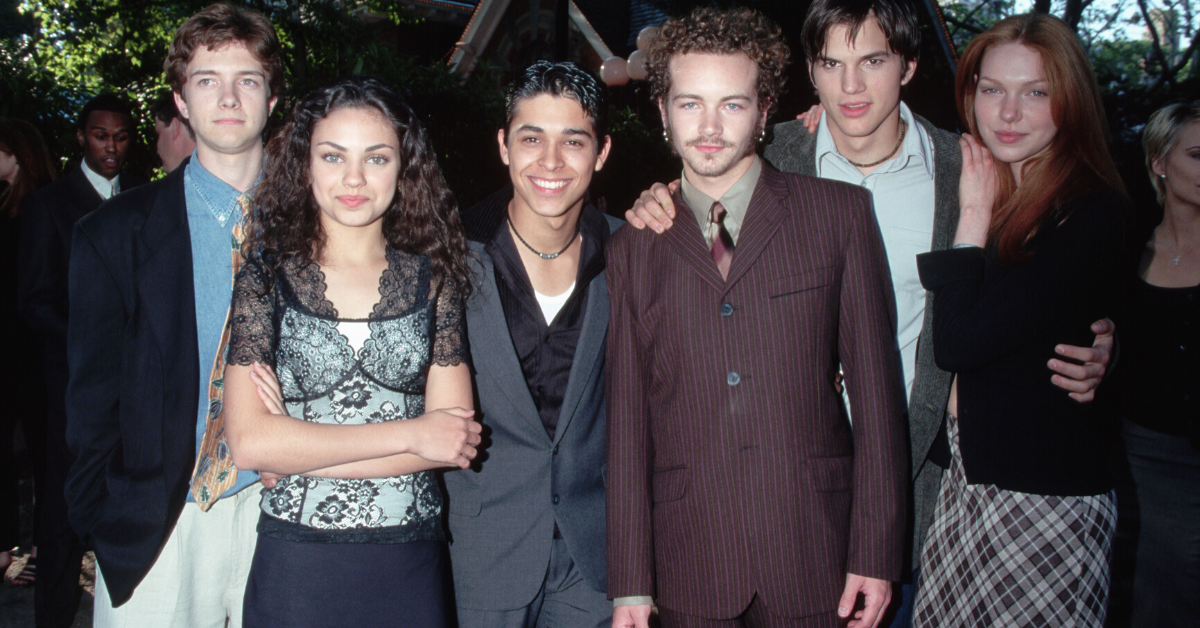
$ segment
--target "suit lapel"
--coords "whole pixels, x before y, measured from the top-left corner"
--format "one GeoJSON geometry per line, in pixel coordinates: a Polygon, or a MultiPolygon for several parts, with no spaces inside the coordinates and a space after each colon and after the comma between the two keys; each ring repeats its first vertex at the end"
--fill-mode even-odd
{"type": "Polygon", "coordinates": [[[492,259],[479,247],[472,248],[481,261],[481,273],[480,290],[471,299],[468,305],[468,334],[473,354],[483,358],[475,360],[475,368],[485,370],[504,393],[519,415],[528,419],[541,434],[546,433],[524,377],[523,372],[512,343],[504,312],[499,299],[492,259]]]}
{"type": "Polygon", "coordinates": [[[762,254],[788,213],[787,208],[782,200],[786,195],[787,189],[786,180],[764,162],[761,175],[750,202],[734,253],[726,286],[732,286],[753,267],[754,263],[762,254]]]}
{"type": "Polygon", "coordinates": [[[97,208],[104,201],[87,178],[82,165],[72,170],[68,177],[71,191],[75,201],[72,208],[76,213],[71,217],[76,221],[97,208]]]}
{"type": "Polygon", "coordinates": [[[583,394],[595,371],[602,363],[609,316],[609,301],[605,274],[602,272],[591,281],[589,287],[587,307],[577,343],[569,377],[555,431],[554,442],[559,442],[577,411],[583,394]]]}
{"type": "MultiPolygon", "coordinates": [[[[705,245],[705,239],[691,209],[683,200],[681,195],[677,192],[673,195],[677,218],[672,228],[667,230],[660,236],[677,249],[679,255],[700,277],[704,281],[717,291],[724,291],[726,283],[722,278],[709,250],[705,245]]],[[[735,266],[737,255],[735,251],[734,260],[735,266]]]]}
{"type": "Polygon", "coordinates": [[[179,168],[158,191],[152,202],[152,206],[138,234],[136,257],[136,282],[140,300],[151,314],[145,318],[149,320],[164,356],[177,356],[181,361],[190,345],[192,356],[197,350],[192,250],[186,215],[186,201],[183,189],[183,168],[179,168]]]}

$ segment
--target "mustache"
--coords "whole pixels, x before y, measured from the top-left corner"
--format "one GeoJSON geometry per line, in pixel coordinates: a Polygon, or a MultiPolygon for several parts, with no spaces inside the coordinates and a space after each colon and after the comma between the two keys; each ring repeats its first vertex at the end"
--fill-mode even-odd
{"type": "Polygon", "coordinates": [[[719,146],[725,148],[735,147],[735,143],[719,138],[715,138],[697,137],[686,142],[686,146],[691,147],[700,145],[713,146],[719,146]]]}

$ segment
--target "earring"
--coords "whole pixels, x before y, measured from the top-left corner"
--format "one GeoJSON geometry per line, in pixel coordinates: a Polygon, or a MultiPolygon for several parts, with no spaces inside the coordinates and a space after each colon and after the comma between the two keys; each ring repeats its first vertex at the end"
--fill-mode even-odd
{"type": "Polygon", "coordinates": [[[763,126],[760,130],[760,134],[758,138],[758,142],[761,143],[765,141],[765,126],[763,126]]]}
{"type": "Polygon", "coordinates": [[[665,127],[663,130],[663,140],[669,144],[670,140],[667,129],[665,127]]]}

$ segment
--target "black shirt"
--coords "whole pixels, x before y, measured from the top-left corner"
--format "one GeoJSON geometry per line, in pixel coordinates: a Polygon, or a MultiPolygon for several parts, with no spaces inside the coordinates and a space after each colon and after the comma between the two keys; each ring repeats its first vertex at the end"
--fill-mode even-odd
{"type": "Polygon", "coordinates": [[[1053,384],[1047,364],[1057,344],[1090,346],[1093,340],[1089,324],[1112,314],[1115,304],[1114,278],[1118,276],[1124,237],[1126,209],[1117,194],[1107,190],[1074,199],[1047,220],[1029,244],[1030,259],[1012,264],[1001,264],[991,252],[985,256],[979,249],[953,249],[918,255],[918,269],[923,286],[934,292],[933,311],[934,350],[938,367],[958,374],[959,441],[968,481],[973,484],[992,484],[1006,490],[1043,495],[1097,495],[1113,488],[1107,465],[1114,431],[1102,403],[1079,404],[1053,384]]]}
{"type": "Polygon", "coordinates": [[[513,190],[508,186],[463,213],[462,220],[469,239],[484,244],[486,253],[492,258],[499,297],[512,341],[531,395],[549,437],[553,440],[587,306],[588,285],[605,269],[604,246],[609,231],[605,215],[590,205],[585,205],[580,217],[581,251],[575,286],[571,295],[553,320],[546,322],[519,254],[518,246],[507,227],[508,204],[513,199],[513,190]]]}
{"type": "Polygon", "coordinates": [[[1118,393],[1122,416],[1151,430],[1176,436],[1189,436],[1200,447],[1200,287],[1167,288],[1150,285],[1130,272],[1119,314],[1114,316],[1121,342],[1120,366],[1114,370],[1112,383],[1118,393]]]}

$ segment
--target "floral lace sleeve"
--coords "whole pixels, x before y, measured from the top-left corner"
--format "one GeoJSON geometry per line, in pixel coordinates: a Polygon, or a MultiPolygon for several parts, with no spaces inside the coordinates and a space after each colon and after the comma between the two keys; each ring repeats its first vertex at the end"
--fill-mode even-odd
{"type": "Polygon", "coordinates": [[[266,289],[265,275],[266,271],[257,260],[248,260],[237,275],[233,288],[230,338],[226,363],[247,366],[257,361],[274,367],[276,339],[274,320],[275,301],[273,292],[266,289]]]}
{"type": "Polygon", "coordinates": [[[444,280],[438,289],[436,309],[435,336],[432,351],[432,363],[442,366],[455,366],[466,360],[469,351],[466,336],[463,304],[460,291],[454,281],[444,280]]]}

